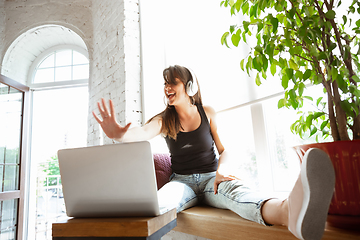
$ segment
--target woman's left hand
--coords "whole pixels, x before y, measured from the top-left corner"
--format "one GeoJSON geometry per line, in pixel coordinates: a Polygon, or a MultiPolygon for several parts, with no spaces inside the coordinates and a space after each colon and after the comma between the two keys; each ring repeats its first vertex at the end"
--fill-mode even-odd
{"type": "Polygon", "coordinates": [[[235,176],[226,174],[225,173],[221,173],[218,168],[217,172],[216,170],[216,175],[214,183],[214,194],[217,194],[218,186],[221,182],[235,180],[241,180],[235,176]]]}

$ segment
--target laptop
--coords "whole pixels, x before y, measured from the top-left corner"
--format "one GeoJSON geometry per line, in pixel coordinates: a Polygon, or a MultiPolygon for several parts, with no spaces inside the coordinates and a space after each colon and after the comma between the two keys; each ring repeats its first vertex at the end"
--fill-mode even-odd
{"type": "Polygon", "coordinates": [[[169,210],[165,209],[160,210],[158,202],[156,178],[152,153],[150,143],[146,141],[142,142],[123,143],[99,146],[59,150],[58,155],[60,172],[66,211],[68,217],[102,217],[157,216],[169,210]]]}

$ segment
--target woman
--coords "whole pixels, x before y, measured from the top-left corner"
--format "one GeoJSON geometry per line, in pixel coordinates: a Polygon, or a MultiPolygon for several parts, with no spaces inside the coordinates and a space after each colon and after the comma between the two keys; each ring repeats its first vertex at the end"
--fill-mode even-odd
{"type": "Polygon", "coordinates": [[[113,102],[109,100],[110,112],[104,99],[98,105],[102,120],[93,112],[95,118],[109,138],[120,142],[124,142],[148,140],[160,134],[164,136],[171,154],[173,174],[170,181],[159,190],[159,199],[160,205],[176,206],[178,212],[202,202],[215,207],[229,209],[246,219],[265,225],[285,225],[297,237],[301,239],[321,239],[323,232],[328,210],[334,187],[334,172],[330,161],[325,153],[317,149],[309,150],[303,160],[301,173],[288,199],[284,200],[269,197],[257,192],[252,191],[243,184],[241,180],[225,171],[228,155],[218,135],[214,109],[202,105],[201,97],[196,78],[190,70],[184,67],[176,65],[164,70],[163,75],[165,81],[164,91],[167,102],[166,110],[150,119],[144,126],[129,129],[130,123],[123,127],[116,122],[113,102]],[[215,153],[214,143],[219,155],[218,160],[215,153]],[[325,179],[324,174],[328,175],[325,179]]]}

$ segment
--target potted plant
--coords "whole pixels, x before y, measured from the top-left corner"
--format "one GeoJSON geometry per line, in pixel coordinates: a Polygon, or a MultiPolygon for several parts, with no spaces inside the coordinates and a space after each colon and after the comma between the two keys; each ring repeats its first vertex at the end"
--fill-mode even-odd
{"type": "Polygon", "coordinates": [[[319,136],[332,138],[331,142],[297,147],[297,153],[301,156],[309,147],[319,147],[329,154],[335,168],[337,181],[333,200],[329,209],[329,214],[351,215],[360,216],[360,102],[359,75],[360,65],[359,61],[360,49],[360,0],[344,1],[338,0],[226,0],[221,2],[221,6],[230,8],[231,15],[242,14],[246,19],[239,24],[230,26],[229,31],[225,32],[221,39],[221,43],[229,47],[230,39],[233,46],[237,47],[241,41],[246,43],[250,37],[255,40],[248,44],[250,48],[248,56],[240,62],[241,69],[249,74],[254,70],[256,74],[255,83],[260,86],[270,73],[274,76],[278,74],[278,79],[284,90],[284,96],[278,102],[278,108],[286,107],[299,110],[300,117],[291,127],[292,131],[302,137],[316,136],[317,141],[319,136]],[[312,85],[322,85],[325,97],[314,98],[304,94],[305,89],[312,85]],[[300,112],[305,100],[313,102],[317,109],[310,112],[300,112]],[[344,153],[347,147],[351,153],[344,153]],[[340,154],[334,151],[340,149],[340,154]],[[345,159],[340,159],[342,155],[345,159]]]}

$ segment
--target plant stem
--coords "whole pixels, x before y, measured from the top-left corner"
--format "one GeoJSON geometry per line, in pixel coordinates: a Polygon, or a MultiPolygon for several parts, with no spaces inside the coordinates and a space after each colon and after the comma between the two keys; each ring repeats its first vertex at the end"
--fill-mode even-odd
{"type": "Polygon", "coordinates": [[[332,101],[333,96],[331,94],[331,88],[330,84],[323,79],[323,84],[327,91],[328,103],[328,108],[330,125],[331,133],[332,136],[334,141],[339,141],[340,139],[338,128],[336,121],[334,110],[333,99],[332,101]]]}
{"type": "Polygon", "coordinates": [[[338,85],[336,81],[332,81],[333,94],[334,98],[334,103],[338,128],[340,140],[350,140],[347,130],[347,117],[345,112],[342,108],[340,104],[341,102],[341,98],[339,92],[338,85]]]}

